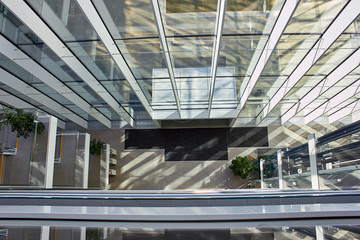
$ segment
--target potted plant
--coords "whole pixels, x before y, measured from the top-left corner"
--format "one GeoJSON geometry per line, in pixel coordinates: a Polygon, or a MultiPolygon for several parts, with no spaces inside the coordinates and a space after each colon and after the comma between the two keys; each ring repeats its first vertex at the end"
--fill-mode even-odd
{"type": "Polygon", "coordinates": [[[246,179],[251,171],[254,170],[254,166],[253,159],[254,158],[245,156],[245,157],[240,156],[236,156],[231,162],[230,168],[233,172],[235,176],[239,176],[243,179],[246,179]]]}
{"type": "Polygon", "coordinates": [[[90,154],[95,155],[100,155],[101,153],[102,147],[103,149],[104,142],[102,142],[102,141],[95,138],[90,141],[90,154]]]}

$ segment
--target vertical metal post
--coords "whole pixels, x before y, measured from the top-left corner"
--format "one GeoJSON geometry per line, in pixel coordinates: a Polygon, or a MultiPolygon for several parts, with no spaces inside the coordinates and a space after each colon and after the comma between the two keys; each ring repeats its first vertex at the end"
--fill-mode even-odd
{"type": "Polygon", "coordinates": [[[50,116],[49,119],[48,133],[47,146],[46,158],[45,181],[45,188],[52,188],[53,186],[54,166],[55,153],[56,143],[57,123],[57,118],[50,116]]]}
{"type": "Polygon", "coordinates": [[[308,137],[308,143],[309,159],[310,163],[311,177],[312,189],[316,190],[320,190],[319,181],[318,171],[316,155],[316,139],[315,134],[310,134],[308,137]]]}
{"type": "Polygon", "coordinates": [[[260,173],[261,185],[261,189],[264,189],[264,180],[263,169],[264,171],[263,167],[264,163],[264,159],[260,159],[260,173]]]}
{"type": "Polygon", "coordinates": [[[83,174],[83,181],[82,185],[83,189],[87,189],[88,187],[89,168],[89,158],[90,140],[90,134],[86,133],[85,135],[84,146],[84,153],[83,158],[84,156],[83,174]]]}
{"type": "Polygon", "coordinates": [[[325,240],[324,233],[324,231],[323,226],[315,226],[316,234],[316,240],[325,240]]]}
{"type": "Polygon", "coordinates": [[[50,238],[50,226],[42,226],[41,229],[41,234],[40,239],[43,240],[49,240],[50,238]]]}
{"type": "Polygon", "coordinates": [[[278,177],[279,185],[279,189],[283,189],[283,176],[282,172],[283,174],[282,167],[282,152],[283,151],[279,150],[277,152],[278,169],[278,177]]]}

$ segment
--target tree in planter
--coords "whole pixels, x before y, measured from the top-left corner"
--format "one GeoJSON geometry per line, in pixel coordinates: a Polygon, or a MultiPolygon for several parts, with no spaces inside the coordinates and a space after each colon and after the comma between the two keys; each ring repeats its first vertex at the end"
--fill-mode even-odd
{"type": "Polygon", "coordinates": [[[239,176],[243,179],[246,179],[251,171],[254,170],[254,164],[251,158],[253,157],[250,157],[250,158],[246,156],[244,157],[240,156],[236,156],[231,162],[230,168],[233,172],[235,176],[239,176]]]}
{"type": "Polygon", "coordinates": [[[101,153],[102,147],[103,149],[104,142],[100,141],[102,140],[98,140],[95,138],[90,141],[90,154],[95,155],[100,155],[101,153]]]}
{"type": "Polygon", "coordinates": [[[6,110],[5,115],[5,119],[4,123],[11,126],[11,131],[13,132],[17,131],[17,137],[23,137],[26,139],[30,134],[33,130],[34,119],[34,115],[31,113],[24,113],[24,109],[15,109],[15,111],[12,111],[6,110]]]}
{"type": "MultiPolygon", "coordinates": [[[[33,129],[35,117],[33,113],[25,113],[23,109],[18,109],[10,110],[9,108],[5,107],[4,108],[4,112],[1,116],[1,119],[2,117],[0,129],[1,129],[3,124],[10,125],[12,133],[13,132],[17,131],[17,137],[23,137],[26,139],[34,129],[33,129]]],[[[45,127],[43,123],[39,122],[38,121],[37,128],[37,133],[40,134],[44,131],[45,127]]]]}

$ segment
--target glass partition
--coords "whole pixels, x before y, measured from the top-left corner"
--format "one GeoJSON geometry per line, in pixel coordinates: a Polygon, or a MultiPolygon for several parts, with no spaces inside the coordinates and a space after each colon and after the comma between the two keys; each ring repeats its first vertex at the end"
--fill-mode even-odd
{"type": "Polygon", "coordinates": [[[53,188],[84,188],[84,174],[86,174],[84,171],[85,164],[88,164],[89,159],[88,154],[85,154],[85,150],[86,138],[86,134],[84,133],[66,131],[68,132],[61,132],[57,134],[56,145],[55,159],[54,170],[54,177],[53,188]]]}
{"type": "MultiPolygon", "coordinates": [[[[13,187],[45,187],[45,181],[46,155],[48,135],[49,116],[45,115],[46,116],[39,116],[37,120],[34,121],[32,131],[27,138],[21,137],[17,137],[17,133],[11,131],[11,127],[7,125],[0,131],[1,151],[0,182],[0,186],[13,187]]],[[[30,111],[30,113],[34,113],[34,111],[30,111]]]]}
{"type": "MultiPolygon", "coordinates": [[[[221,239],[225,240],[236,239],[345,239],[352,240],[359,239],[359,233],[360,227],[354,222],[349,224],[313,225],[306,221],[302,223],[293,224],[291,221],[286,223],[282,226],[274,225],[269,222],[265,222],[255,227],[255,223],[247,223],[247,228],[244,223],[237,227],[229,227],[220,229],[219,227],[211,228],[212,223],[204,224],[206,226],[201,228],[191,227],[179,228],[181,227],[174,227],[166,228],[164,223],[159,223],[147,228],[139,226],[128,227],[129,223],[121,224],[127,226],[125,227],[118,224],[106,223],[118,226],[104,227],[97,227],[92,224],[87,223],[88,227],[72,227],[63,220],[57,227],[52,224],[49,226],[38,226],[30,221],[28,221],[30,226],[26,226],[26,222],[18,223],[19,225],[10,224],[10,226],[2,225],[0,232],[0,240],[11,239],[25,240],[26,239],[45,239],[44,235],[48,240],[59,239],[101,239],[105,240],[116,239],[132,240],[139,239],[196,239],[200,240],[204,239],[221,239]]],[[[105,224],[94,222],[101,225],[105,224]]]]}

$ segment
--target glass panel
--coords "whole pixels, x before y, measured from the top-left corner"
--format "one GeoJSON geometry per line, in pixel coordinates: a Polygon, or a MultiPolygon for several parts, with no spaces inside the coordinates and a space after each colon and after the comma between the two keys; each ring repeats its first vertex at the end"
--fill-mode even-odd
{"type": "Polygon", "coordinates": [[[334,17],[339,13],[347,2],[342,0],[334,0],[330,1],[326,0],[310,0],[306,1],[300,1],[298,6],[286,29],[285,28],[285,33],[289,33],[316,34],[321,34],[329,25],[333,21],[334,17]]]}
{"type": "Polygon", "coordinates": [[[321,189],[343,189],[341,190],[358,188],[360,181],[359,175],[360,171],[358,167],[360,165],[360,161],[358,157],[360,153],[360,132],[355,132],[340,138],[336,138],[325,143],[321,143],[317,145],[317,158],[319,170],[320,184],[321,189]]]}
{"type": "MultiPolygon", "coordinates": [[[[207,76],[210,76],[210,69],[212,60],[213,38],[211,37],[178,37],[174,38],[167,38],[168,46],[170,53],[172,57],[172,63],[174,68],[209,68],[207,76]]],[[[225,58],[219,57],[219,66],[225,66],[225,58]]],[[[193,77],[192,72],[189,72],[186,77],[193,77]]],[[[175,75],[178,77],[184,77],[184,76],[175,75]]]]}
{"type": "MultiPolygon", "coordinates": [[[[94,227],[89,224],[82,227],[77,227],[77,225],[70,227],[71,222],[64,221],[60,221],[59,227],[50,222],[43,221],[46,225],[44,226],[50,226],[48,232],[45,227],[44,233],[42,233],[42,227],[35,222],[31,222],[27,225],[27,221],[20,221],[9,224],[5,224],[1,226],[4,234],[2,240],[7,238],[12,239],[25,240],[40,239],[44,236],[48,236],[49,239],[59,239],[61,236],[64,239],[81,239],[81,236],[86,236],[86,239],[100,239],[104,240],[119,239],[129,240],[142,239],[146,239],[150,240],[154,239],[161,240],[172,239],[176,240],[183,239],[193,239],[202,240],[209,239],[213,240],[218,239],[228,240],[257,239],[262,239],[266,240],[275,239],[292,239],[296,240],[303,239],[339,239],[354,240],[359,239],[359,232],[360,228],[355,220],[346,222],[342,221],[335,225],[320,225],[321,220],[318,220],[318,225],[313,221],[303,220],[303,223],[291,221],[286,221],[282,227],[276,221],[275,225],[270,221],[265,221],[260,226],[248,221],[237,227],[221,228],[216,226],[216,224],[204,224],[205,227],[201,228],[193,227],[180,229],[179,227],[165,228],[166,223],[162,224],[157,223],[155,227],[136,228],[132,227],[114,227],[112,221],[106,225],[95,221],[94,225],[101,227],[94,227]]],[[[274,209],[280,206],[275,205],[274,209]]],[[[301,207],[307,208],[303,204],[301,207]]],[[[297,205],[292,207],[296,209],[297,205]]]]}
{"type": "Polygon", "coordinates": [[[168,0],[169,1],[160,1],[160,5],[162,21],[164,23],[165,33],[167,36],[198,35],[213,35],[214,33],[216,17],[217,1],[214,0],[208,1],[190,1],[168,0]]]}
{"type": "Polygon", "coordinates": [[[102,43],[98,41],[92,41],[88,42],[73,42],[67,44],[70,49],[74,52],[85,65],[94,75],[97,79],[102,80],[121,79],[125,79],[117,65],[102,43]]]}
{"type": "Polygon", "coordinates": [[[283,0],[228,0],[227,3],[225,21],[224,25],[223,34],[270,34],[274,24],[284,2],[283,0]]]}
{"type": "Polygon", "coordinates": [[[301,146],[297,148],[290,149],[289,151],[285,152],[282,159],[283,161],[283,172],[284,188],[311,188],[312,186],[310,172],[310,163],[308,149],[307,144],[301,146]]]}
{"type": "Polygon", "coordinates": [[[319,36],[317,35],[282,35],[278,43],[266,65],[262,73],[262,76],[273,75],[277,75],[286,76],[290,75],[300,62],[313,46],[316,41],[318,40],[319,36]]]}
{"type": "MultiPolygon", "coordinates": [[[[5,126],[0,132],[0,141],[2,145],[2,151],[3,158],[1,162],[0,185],[5,186],[34,187],[45,187],[45,165],[47,149],[49,116],[40,116],[33,124],[33,129],[27,138],[21,137],[17,138],[16,132],[11,132],[10,126],[5,126]],[[40,128],[40,124],[44,127],[40,128]]],[[[25,113],[31,114],[35,114],[33,111],[25,113]]]]}
{"type": "Polygon", "coordinates": [[[41,4],[39,4],[39,0],[26,0],[38,13],[57,34],[63,41],[72,41],[93,40],[97,40],[98,36],[92,28],[86,17],[78,5],[75,0],[59,0],[55,1],[51,0],[40,0],[41,4]]]}
{"type": "Polygon", "coordinates": [[[249,66],[253,61],[254,55],[256,51],[262,51],[267,39],[264,39],[259,36],[223,36],[222,39],[221,47],[219,58],[219,66],[234,67],[236,76],[248,76],[252,74],[252,72],[249,72],[249,69],[253,69],[249,66]]]}
{"type": "MultiPolygon", "coordinates": [[[[126,0],[122,1],[114,0],[99,0],[95,1],[92,1],[96,7],[101,17],[114,39],[119,39],[137,37],[135,38],[144,37],[158,37],[158,33],[154,18],[153,11],[150,1],[146,0],[126,0]]],[[[169,4],[169,1],[166,2],[169,4]]]]}
{"type": "Polygon", "coordinates": [[[126,60],[129,66],[136,78],[153,78],[153,69],[158,68],[166,68],[166,63],[163,54],[159,38],[150,38],[148,39],[133,39],[117,41],[116,42],[122,54],[126,60]]]}
{"type": "Polygon", "coordinates": [[[54,177],[53,188],[83,188],[83,184],[84,162],[86,161],[84,158],[85,134],[77,132],[72,132],[66,131],[57,134],[56,141],[55,161],[54,168],[54,177]]]}
{"type": "Polygon", "coordinates": [[[351,34],[343,33],[330,47],[325,53],[310,69],[307,74],[310,75],[327,75],[336,67],[340,64],[357,49],[359,48],[360,44],[360,34],[351,34]]]}

